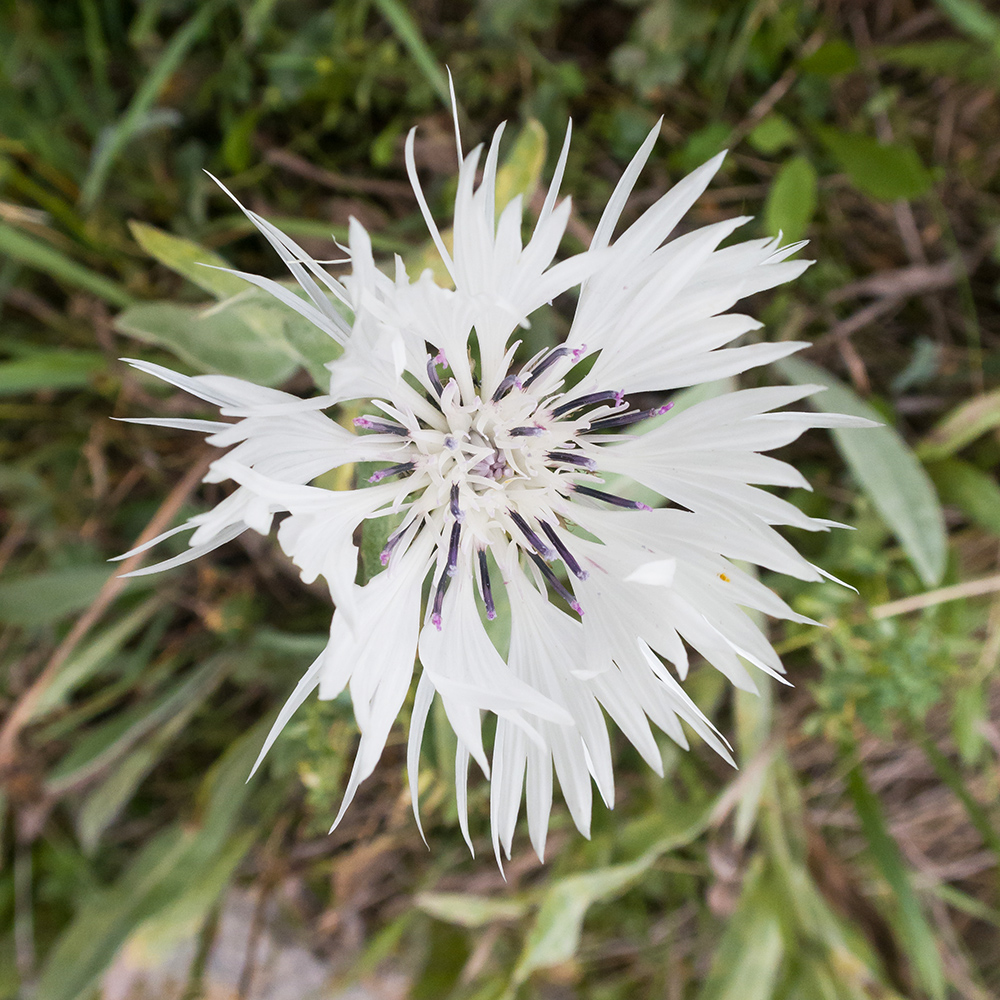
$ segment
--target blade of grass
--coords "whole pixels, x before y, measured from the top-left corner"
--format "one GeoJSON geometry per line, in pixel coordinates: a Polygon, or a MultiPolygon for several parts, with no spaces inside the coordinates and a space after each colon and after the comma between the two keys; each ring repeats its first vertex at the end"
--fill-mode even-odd
{"type": "Polygon", "coordinates": [[[80,205],[84,212],[90,211],[102,194],[111,169],[124,148],[142,124],[171,75],[178,69],[190,48],[199,40],[221,4],[221,0],[208,0],[172,37],[159,59],[145,78],[117,123],[104,132],[94,148],[89,170],[81,190],[80,205]]]}
{"type": "Polygon", "coordinates": [[[374,0],[375,5],[394,30],[398,38],[407,49],[417,65],[444,104],[449,107],[451,103],[450,92],[447,80],[408,10],[397,0],[374,0]]]}
{"type": "Polygon", "coordinates": [[[874,861],[894,894],[897,908],[899,936],[919,981],[933,1000],[944,1000],[946,993],[944,973],[934,934],[923,913],[897,845],[888,830],[879,801],[871,789],[858,763],[847,773],[847,787],[859,818],[874,861]]]}

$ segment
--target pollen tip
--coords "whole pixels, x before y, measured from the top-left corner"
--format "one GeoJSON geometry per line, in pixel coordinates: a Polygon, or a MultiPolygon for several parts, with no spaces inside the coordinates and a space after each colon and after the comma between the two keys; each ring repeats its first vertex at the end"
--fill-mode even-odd
{"type": "Polygon", "coordinates": [[[489,609],[487,612],[487,618],[491,621],[496,619],[497,615],[495,609],[489,609]]]}
{"type": "Polygon", "coordinates": [[[442,631],[442,616],[436,612],[431,615],[431,622],[438,631],[442,631]]]}
{"type": "Polygon", "coordinates": [[[457,443],[454,437],[449,435],[444,438],[444,444],[446,448],[453,451],[457,447],[457,443]]]}
{"type": "Polygon", "coordinates": [[[625,393],[622,391],[615,391],[615,405],[619,406],[623,405],[625,397],[625,393]]]}
{"type": "Polygon", "coordinates": [[[448,364],[447,359],[444,351],[440,350],[433,360],[436,365],[441,365],[447,368],[448,364]]]}
{"type": "Polygon", "coordinates": [[[570,602],[570,606],[572,610],[582,617],[585,614],[581,606],[576,600],[570,602]]]}
{"type": "Polygon", "coordinates": [[[636,502],[636,509],[646,511],[652,511],[652,507],[640,502],[636,502]]]}
{"type": "Polygon", "coordinates": [[[589,577],[589,572],[585,570],[581,570],[578,575],[579,580],[587,580],[589,577]]]}
{"type": "Polygon", "coordinates": [[[383,550],[380,554],[380,562],[382,566],[387,566],[390,556],[389,551],[383,550]]]}
{"type": "Polygon", "coordinates": [[[384,478],[385,474],[382,470],[376,471],[373,475],[368,478],[368,483],[376,483],[380,481],[384,478]]]}
{"type": "Polygon", "coordinates": [[[582,355],[586,352],[587,346],[586,344],[582,344],[579,348],[572,349],[571,354],[574,362],[579,360],[582,355]]]}
{"type": "Polygon", "coordinates": [[[357,427],[363,428],[367,428],[371,427],[371,422],[368,418],[364,417],[357,417],[353,419],[353,425],[357,427]]]}
{"type": "Polygon", "coordinates": [[[674,404],[673,402],[670,402],[661,406],[656,409],[656,415],[660,415],[664,414],[673,408],[674,404]]]}

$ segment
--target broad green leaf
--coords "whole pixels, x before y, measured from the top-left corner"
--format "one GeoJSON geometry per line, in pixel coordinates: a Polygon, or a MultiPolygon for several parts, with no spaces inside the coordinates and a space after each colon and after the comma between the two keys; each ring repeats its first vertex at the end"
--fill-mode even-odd
{"type": "Polygon", "coordinates": [[[211,307],[188,306],[166,301],[136,305],[120,314],[115,321],[118,330],[141,341],[163,347],[201,372],[225,374],[271,386],[280,385],[301,365],[307,369],[320,387],[325,389],[329,376],[322,364],[339,356],[341,348],[334,340],[266,293],[250,290],[211,307]]]}
{"type": "Polygon", "coordinates": [[[8,396],[42,390],[81,388],[88,385],[93,375],[105,369],[107,360],[98,352],[61,349],[61,350],[42,351],[14,360],[0,362],[0,396],[8,396]]]}
{"type": "Polygon", "coordinates": [[[772,156],[784,149],[796,145],[799,139],[798,131],[787,118],[777,113],[773,113],[763,118],[747,137],[749,143],[756,151],[768,156],[772,156]]]}
{"type": "Polygon", "coordinates": [[[528,903],[524,900],[504,898],[491,898],[462,893],[422,892],[415,899],[416,906],[434,918],[449,923],[470,928],[483,927],[496,922],[518,920],[524,917],[528,909],[528,903]]]}
{"type": "Polygon", "coordinates": [[[663,824],[666,831],[656,843],[635,860],[563,878],[549,885],[544,894],[539,911],[528,934],[513,976],[514,984],[524,982],[535,970],[560,964],[572,958],[578,948],[584,919],[587,911],[593,903],[615,897],[623,892],[665,853],[689,843],[707,827],[714,802],[680,806],[663,824]]]}
{"type": "Polygon", "coordinates": [[[928,463],[927,470],[943,502],[957,506],[969,519],[1000,538],[1000,489],[994,477],[971,464],[957,459],[928,463]]]}
{"type": "Polygon", "coordinates": [[[817,202],[817,176],[815,168],[805,156],[796,156],[783,165],[770,189],[765,208],[765,218],[768,233],[773,236],[782,233],[786,242],[796,242],[806,235],[813,218],[817,202]]]}
{"type": "Polygon", "coordinates": [[[0,222],[0,257],[10,258],[47,274],[59,283],[86,291],[116,307],[126,307],[134,301],[132,296],[118,283],[79,263],[44,241],[0,222]]]}
{"type": "Polygon", "coordinates": [[[990,393],[976,397],[957,407],[937,424],[918,447],[917,453],[925,461],[935,461],[950,457],[984,434],[1000,426],[1000,389],[990,393]]]}
{"type": "Polygon", "coordinates": [[[935,934],[923,913],[898,847],[888,830],[878,799],[871,789],[859,765],[855,765],[847,775],[847,787],[862,825],[862,829],[873,857],[882,875],[892,891],[896,906],[896,921],[901,941],[918,980],[933,1000],[943,1000],[946,995],[946,983],[935,934]]]}
{"type": "MultiPolygon", "coordinates": [[[[947,537],[942,509],[931,480],[914,453],[895,430],[887,426],[860,430],[832,429],[833,439],[855,478],[898,539],[926,585],[933,586],[939,583],[944,573],[947,553],[947,537]]],[[[789,358],[776,363],[775,367],[789,382],[800,384],[822,384],[828,389],[810,398],[810,405],[828,412],[846,413],[881,422],[880,414],[822,368],[800,359],[789,358]]]]}
{"type": "Polygon", "coordinates": [[[243,279],[215,268],[231,266],[224,258],[192,241],[166,232],[136,220],[131,220],[128,227],[136,240],[149,255],[220,300],[237,295],[247,290],[247,283],[243,279]]]}
{"type": "Polygon", "coordinates": [[[70,614],[82,610],[92,603],[100,589],[113,572],[106,565],[96,566],[82,566],[41,572],[25,576],[6,579],[0,582],[0,622],[28,627],[51,624],[70,614]]]}
{"type": "Polygon", "coordinates": [[[802,72],[827,77],[835,76],[855,69],[858,65],[858,53],[846,40],[835,38],[823,44],[815,51],[800,61],[799,67],[802,72]]]}
{"type": "Polygon", "coordinates": [[[917,154],[911,147],[894,144],[883,145],[871,137],[855,133],[844,132],[831,127],[819,126],[817,130],[819,136],[855,186],[864,193],[881,200],[914,199],[924,194],[931,188],[931,177],[917,154]]]}

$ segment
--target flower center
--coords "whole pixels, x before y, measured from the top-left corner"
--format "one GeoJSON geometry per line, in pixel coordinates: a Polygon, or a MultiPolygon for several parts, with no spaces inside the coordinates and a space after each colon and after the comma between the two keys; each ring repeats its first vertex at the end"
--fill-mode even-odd
{"type": "Polygon", "coordinates": [[[563,381],[556,376],[567,360],[574,364],[581,352],[558,347],[518,374],[508,375],[489,398],[464,399],[455,378],[444,383],[437,372],[444,356],[427,358],[428,392],[418,407],[383,407],[387,415],[358,417],[355,426],[399,437],[399,461],[376,472],[369,481],[376,482],[395,476],[406,476],[400,490],[408,511],[400,528],[389,539],[381,558],[385,566],[403,537],[428,529],[436,533],[440,571],[434,594],[431,621],[440,628],[443,598],[460,565],[479,573],[481,595],[489,618],[495,616],[485,553],[492,548],[501,559],[510,539],[538,568],[550,588],[582,616],[583,610],[549,564],[561,560],[568,574],[583,579],[587,575],[571,553],[572,538],[565,526],[573,493],[623,508],[648,510],[647,505],[594,488],[600,455],[601,435],[668,410],[670,405],[644,411],[631,410],[619,391],[601,391],[573,397],[559,389],[563,381]]]}

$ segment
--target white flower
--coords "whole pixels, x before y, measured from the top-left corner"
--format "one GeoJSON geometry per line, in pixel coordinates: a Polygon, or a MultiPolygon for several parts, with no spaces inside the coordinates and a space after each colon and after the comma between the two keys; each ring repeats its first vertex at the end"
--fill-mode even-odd
{"type": "Polygon", "coordinates": [[[306,400],[221,375],[190,378],[149,363],[132,364],[216,405],[236,422],[154,419],[146,422],[207,432],[209,443],[228,450],[205,479],[239,484],[228,499],[169,533],[194,528],[189,551],[138,573],[162,570],[207,552],[249,528],[266,534],[275,513],[284,512],[277,539],[308,582],[323,576],[335,604],[329,645],[304,676],[274,725],[261,757],[308,694],[332,699],[349,686],[361,739],[339,818],[375,765],[409,690],[417,657],[421,665],[409,736],[408,771],[416,814],[419,750],[431,701],[437,695],[457,736],[456,778],[462,828],[469,840],[465,788],[470,757],[489,778],[491,761],[481,735],[484,711],[498,717],[492,752],[491,821],[494,849],[508,855],[523,796],[532,845],[543,855],[555,775],[577,828],[588,834],[594,785],[609,808],[615,799],[606,713],[659,774],[663,766],[650,721],[686,748],[684,723],[730,761],[727,744],[681,688],[692,648],[742,689],[755,690],[745,662],[780,678],[779,657],[744,608],[806,622],[737,562],[752,563],[808,581],[823,577],[774,530],[777,524],[822,531],[830,527],[759,487],[808,485],[791,466],[760,453],[790,443],[809,427],[860,425],[854,418],[782,410],[820,387],[773,387],[737,391],[668,415],[669,403],[641,409],[632,399],[731,376],[789,355],[804,344],[787,342],[725,346],[761,324],[728,310],[741,298],[798,276],[808,263],[787,259],[799,248],[764,239],[718,248],[747,219],[732,219],[667,239],[717,171],[720,155],[677,184],[614,240],[614,229],[659,131],[655,127],[618,183],[587,252],[553,264],[570,212],[569,198],[557,204],[570,131],[531,238],[523,247],[521,201],[494,205],[500,128],[490,144],[477,188],[481,146],[460,161],[452,253],[446,248],[420,190],[409,134],[405,159],[418,202],[455,288],[439,287],[428,271],[412,280],[398,257],[392,278],[376,269],[367,232],[351,220],[349,276],[337,281],[282,232],[248,211],[304,290],[305,298],[264,277],[242,274],[327,332],[344,350],[330,365],[330,394],[306,400]],[[518,334],[535,311],[576,286],[580,295],[567,341],[526,361],[517,360],[518,334]],[[359,587],[354,533],[361,522],[392,515],[397,519],[381,557],[386,570],[359,587]],[[380,463],[371,487],[337,492],[307,485],[321,473],[359,461],[380,463]],[[353,434],[327,414],[336,403],[365,400],[353,434]],[[656,492],[667,506],[653,509],[635,500],[632,482],[656,492]],[[486,625],[500,614],[510,650],[502,656],[486,625]],[[645,434],[636,424],[659,417],[645,434]]]}

